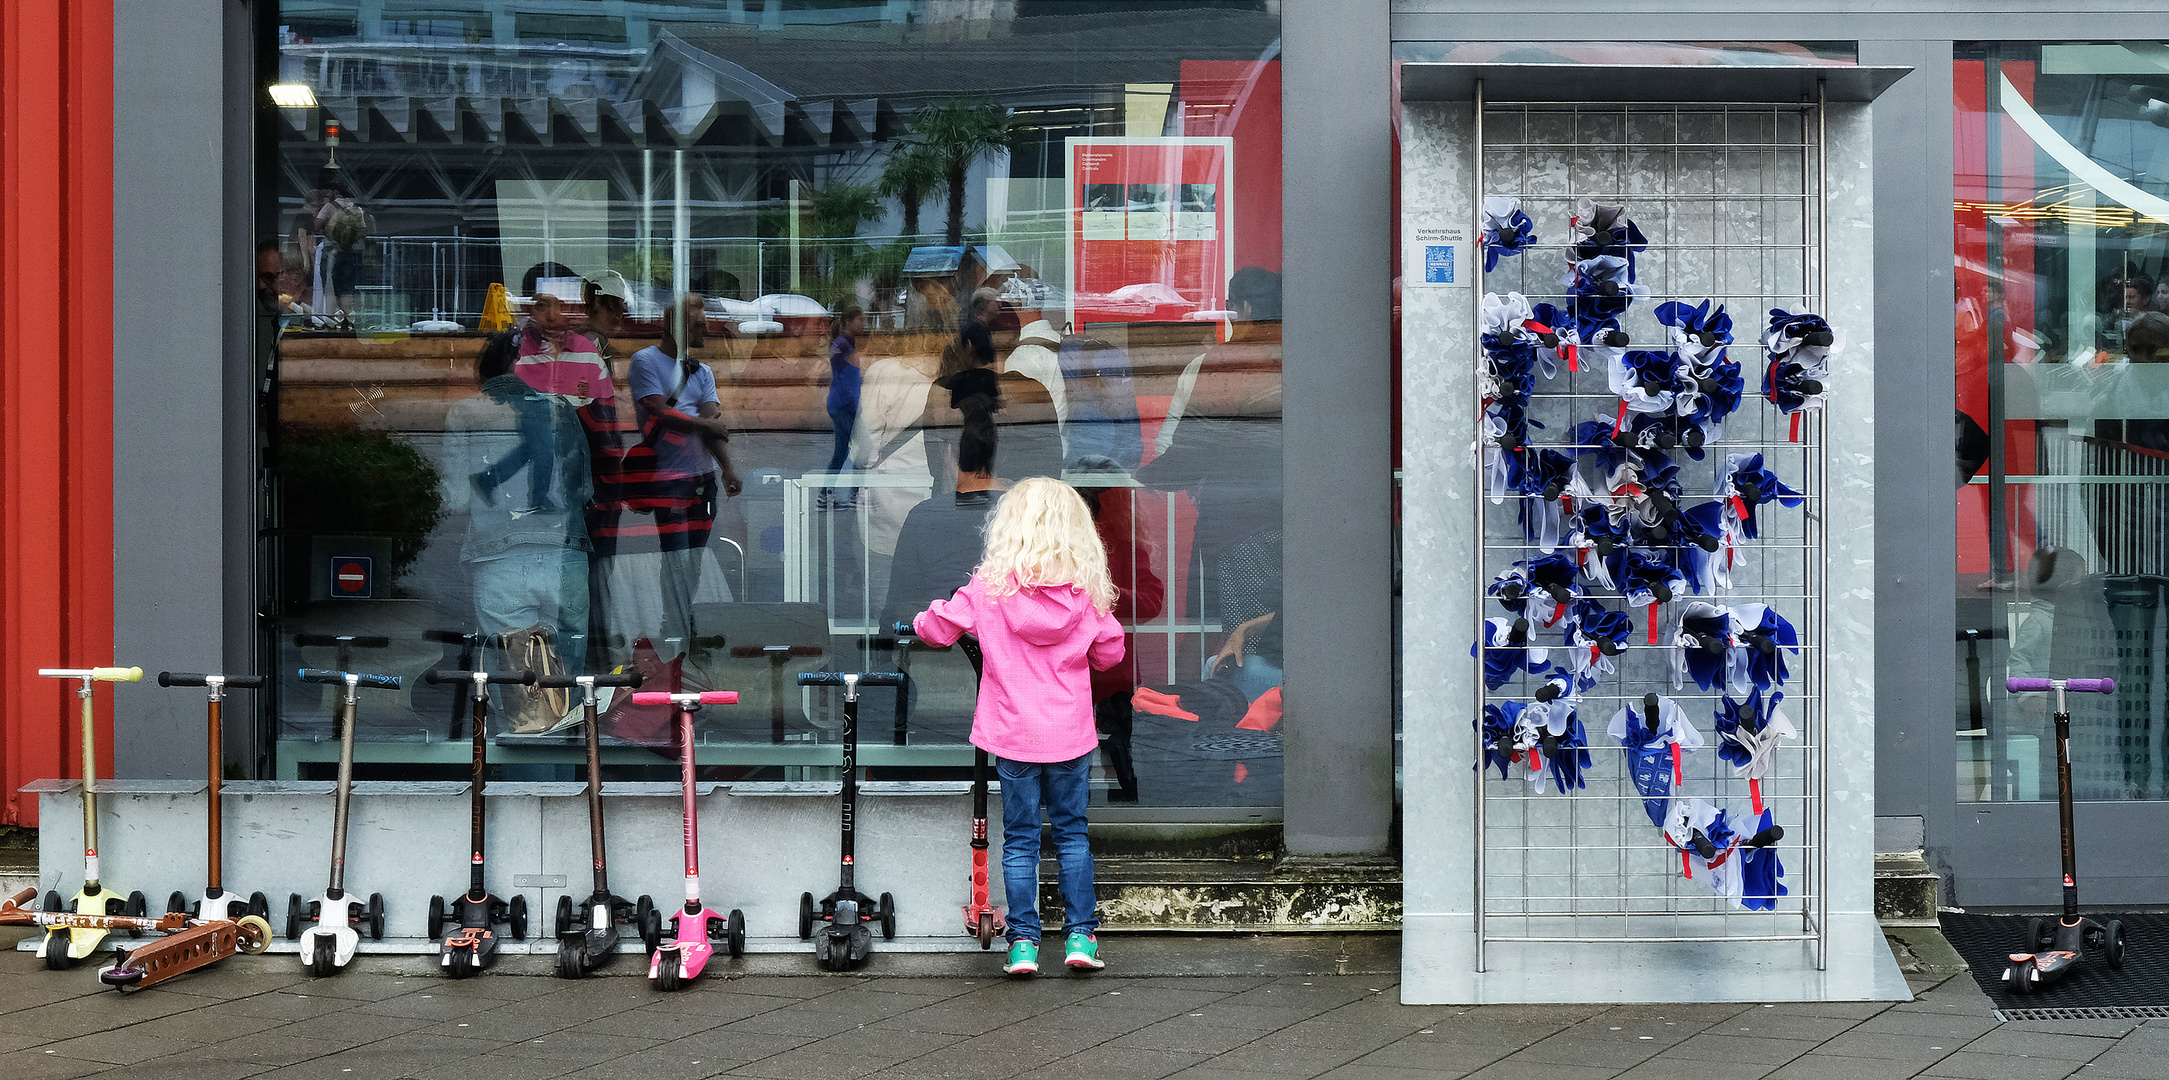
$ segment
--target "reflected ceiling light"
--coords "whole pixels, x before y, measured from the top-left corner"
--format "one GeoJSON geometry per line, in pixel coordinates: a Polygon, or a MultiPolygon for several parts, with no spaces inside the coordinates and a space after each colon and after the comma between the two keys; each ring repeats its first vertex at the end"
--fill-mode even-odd
{"type": "Polygon", "coordinates": [[[318,103],[311,87],[305,83],[281,83],[268,86],[269,94],[277,106],[284,108],[314,108],[318,103]]]}

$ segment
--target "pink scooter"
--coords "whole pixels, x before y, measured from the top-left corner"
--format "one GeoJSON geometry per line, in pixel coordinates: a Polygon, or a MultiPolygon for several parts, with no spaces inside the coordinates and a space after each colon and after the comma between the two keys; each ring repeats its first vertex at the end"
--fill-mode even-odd
{"type": "Polygon", "coordinates": [[[670,934],[651,954],[648,978],[656,990],[677,990],[684,981],[698,977],[714,954],[718,923],[723,930],[722,938],[731,958],[745,954],[745,926],[742,911],[733,908],[726,917],[705,906],[700,895],[695,780],[694,714],[705,704],[737,704],[739,695],[731,691],[702,692],[636,692],[631,699],[638,705],[673,705],[677,711],[682,773],[683,827],[686,897],[683,907],[671,916],[670,934]]]}

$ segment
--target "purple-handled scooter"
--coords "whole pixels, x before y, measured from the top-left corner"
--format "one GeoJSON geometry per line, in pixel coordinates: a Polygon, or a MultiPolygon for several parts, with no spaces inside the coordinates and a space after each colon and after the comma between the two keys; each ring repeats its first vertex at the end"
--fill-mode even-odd
{"type": "Polygon", "coordinates": [[[2113,679],[2069,679],[2007,678],[2006,687],[2012,693],[2055,691],[2056,699],[2054,718],[2063,872],[2063,914],[2057,920],[2039,916],[2028,921],[2026,950],[2010,953],[2003,978],[2017,994],[2031,994],[2063,978],[2077,968],[2088,945],[2099,949],[2111,969],[2122,969],[2125,956],[2124,923],[2114,918],[2101,922],[2078,914],[2072,780],[2068,745],[2071,719],[2065,700],[2065,692],[2112,694],[2116,688],[2113,679]]]}

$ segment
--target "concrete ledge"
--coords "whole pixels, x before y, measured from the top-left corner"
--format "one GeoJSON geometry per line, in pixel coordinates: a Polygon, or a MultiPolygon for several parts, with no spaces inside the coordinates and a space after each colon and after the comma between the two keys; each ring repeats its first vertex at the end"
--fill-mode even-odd
{"type": "Polygon", "coordinates": [[[1905,852],[1879,852],[1874,857],[1874,903],[1877,920],[1887,926],[1935,926],[1940,894],[1940,879],[1929,866],[1921,851],[1905,852]]]}

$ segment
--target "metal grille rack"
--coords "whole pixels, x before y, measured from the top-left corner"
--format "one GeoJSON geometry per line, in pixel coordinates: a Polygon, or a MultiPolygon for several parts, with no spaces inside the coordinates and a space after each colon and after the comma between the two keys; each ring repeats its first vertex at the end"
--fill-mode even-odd
{"type": "MultiPolygon", "coordinates": [[[[1683,880],[1679,856],[1651,823],[1628,776],[1624,751],[1604,731],[1614,711],[1652,691],[1678,701],[1708,742],[1685,759],[1685,794],[1745,812],[1747,784],[1717,755],[1713,716],[1720,694],[1671,687],[1666,645],[1648,645],[1647,609],[1634,609],[1635,634],[1611,675],[1578,699],[1592,760],[1584,791],[1536,793],[1523,778],[1486,770],[1475,788],[1477,971],[1491,943],[1795,941],[1808,942],[1819,970],[1827,961],[1825,670],[1825,426],[1820,410],[1804,413],[1797,443],[1789,437],[1789,420],[1759,395],[1768,309],[1823,312],[1826,289],[1822,105],[1489,103],[1476,86],[1477,204],[1487,195],[1516,195],[1538,231],[1538,244],[1481,277],[1470,298],[1512,291],[1565,306],[1568,224],[1578,198],[1625,204],[1651,243],[1638,260],[1638,279],[1652,289],[1621,321],[1636,349],[1671,347],[1652,310],[1665,300],[1724,303],[1734,322],[1732,353],[1746,384],[1742,401],[1699,462],[1675,450],[1687,506],[1703,501],[1729,452],[1763,452],[1767,466],[1807,497],[1800,509],[1760,508],[1762,540],[1748,544],[1729,591],[1699,598],[1726,605],[1764,602],[1793,622],[1802,642],[1783,692],[1800,739],[1785,744],[1762,787],[1764,801],[1786,833],[1777,846],[1788,892],[1771,912],[1744,912],[1697,880],[1683,880]]],[[[1532,447],[1562,448],[1579,420],[1613,417],[1606,373],[1585,368],[1540,381],[1529,405],[1532,447]]],[[[1494,575],[1540,550],[1524,540],[1512,498],[1497,506],[1478,497],[1475,512],[1481,551],[1477,620],[1500,613],[1482,592],[1494,575]]],[[[1475,716],[1487,702],[1528,699],[1541,677],[1523,675],[1492,693],[1476,678],[1475,716]]],[[[1660,642],[1671,640],[1684,592],[1662,608],[1660,642]]],[[[1625,599],[1591,587],[1589,595],[1617,609],[1625,599]]],[[[1469,355],[1482,370],[1481,344],[1472,340],[1469,355]]]]}

